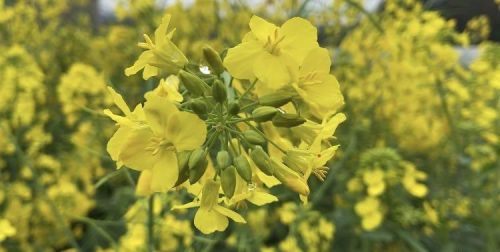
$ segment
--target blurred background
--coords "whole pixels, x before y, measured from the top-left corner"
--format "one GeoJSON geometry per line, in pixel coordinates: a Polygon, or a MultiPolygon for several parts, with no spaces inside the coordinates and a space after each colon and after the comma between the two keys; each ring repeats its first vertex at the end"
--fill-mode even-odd
{"type": "Polygon", "coordinates": [[[101,113],[113,103],[105,87],[112,86],[132,105],[142,102],[143,94],[157,85],[157,80],[144,81],[139,75],[126,77],[123,71],[135,61],[142,50],[136,46],[144,34],[152,34],[166,12],[172,15],[171,26],[177,28],[173,40],[189,58],[203,64],[202,47],[208,44],[220,52],[239,43],[247,31],[249,18],[255,14],[279,24],[294,16],[305,17],[317,27],[320,45],[329,49],[333,58],[332,72],[339,81],[346,103],[342,110],[348,117],[335,134],[341,145],[339,154],[329,163],[330,171],[326,181],[311,180],[310,204],[303,205],[288,191],[272,188],[281,201],[259,208],[249,205],[238,210],[248,221],[248,225],[231,224],[225,232],[204,236],[192,226],[193,211],[167,211],[172,206],[189,200],[186,192],[158,196],[155,212],[156,248],[163,251],[500,251],[500,27],[500,1],[496,0],[253,0],[193,0],[187,1],[121,0],[0,0],[0,251],[146,251],[147,200],[134,196],[134,189],[138,173],[125,168],[118,171],[106,151],[106,144],[114,129],[114,124],[101,113]]]}

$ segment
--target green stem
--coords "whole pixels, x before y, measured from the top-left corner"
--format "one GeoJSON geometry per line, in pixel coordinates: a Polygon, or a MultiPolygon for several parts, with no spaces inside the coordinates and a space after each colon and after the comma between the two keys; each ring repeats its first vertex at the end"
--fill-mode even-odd
{"type": "Polygon", "coordinates": [[[248,122],[246,120],[244,123],[248,125],[250,127],[260,135],[263,137],[270,143],[282,152],[285,153],[287,152],[278,145],[268,138],[267,139],[266,135],[257,128],[248,122]]]}
{"type": "Polygon", "coordinates": [[[253,88],[256,84],[258,80],[256,79],[255,79],[248,89],[246,89],[244,93],[240,96],[240,99],[243,99],[253,88]]]}
{"type": "Polygon", "coordinates": [[[147,224],[148,236],[148,250],[149,252],[153,252],[154,250],[154,194],[153,194],[149,197],[148,208],[148,220],[147,224]]]}

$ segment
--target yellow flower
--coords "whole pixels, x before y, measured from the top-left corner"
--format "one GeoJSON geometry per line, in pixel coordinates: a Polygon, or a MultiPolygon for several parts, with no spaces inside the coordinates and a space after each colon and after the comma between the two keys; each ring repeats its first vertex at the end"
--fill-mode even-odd
{"type": "Polygon", "coordinates": [[[217,231],[223,231],[229,226],[228,218],[229,218],[236,222],[242,223],[246,223],[245,219],[242,216],[235,212],[218,204],[219,202],[219,195],[220,183],[212,180],[206,181],[201,194],[201,200],[197,200],[180,206],[173,207],[173,209],[181,209],[199,207],[199,208],[195,215],[194,222],[196,228],[206,235],[217,231]]]}
{"type": "Polygon", "coordinates": [[[162,20],[162,22],[159,27],[155,30],[154,37],[154,43],[148,35],[144,34],[144,36],[146,43],[138,43],[139,47],[146,49],[139,57],[137,61],[130,67],[125,70],[125,74],[128,76],[132,75],[143,69],[143,78],[148,79],[153,76],[159,75],[161,69],[171,74],[175,74],[187,64],[188,60],[184,55],[171,40],[175,29],[167,33],[169,23],[171,16],[169,15],[165,15],[162,20]]]}
{"type": "Polygon", "coordinates": [[[418,180],[424,180],[427,178],[427,174],[423,172],[416,169],[414,165],[407,163],[405,165],[405,174],[402,180],[402,183],[405,189],[411,194],[416,197],[421,198],[425,197],[428,193],[428,189],[425,184],[419,183],[418,180]]]}
{"type": "Polygon", "coordinates": [[[6,219],[0,219],[0,242],[4,240],[9,237],[14,236],[16,233],[16,228],[6,219]]]}
{"type": "Polygon", "coordinates": [[[383,215],[380,209],[380,202],[377,198],[373,197],[368,197],[363,200],[355,204],[355,211],[362,219],[362,225],[363,229],[369,231],[374,229],[380,225],[383,219],[383,215]]]}
{"type": "Polygon", "coordinates": [[[377,196],[383,193],[385,190],[386,185],[384,181],[384,173],[382,170],[378,169],[373,169],[375,170],[368,170],[363,173],[363,178],[364,182],[367,186],[367,189],[368,195],[373,196],[377,196]]]}
{"type": "MultiPolygon", "coordinates": [[[[161,192],[172,188],[178,178],[178,168],[176,152],[188,150],[192,150],[202,145],[206,137],[206,125],[195,114],[179,111],[168,99],[157,96],[150,96],[148,101],[144,105],[144,111],[148,125],[134,129],[128,135],[123,145],[119,155],[119,160],[129,167],[141,171],[150,169],[151,173],[150,178],[150,186],[152,192],[161,192]]],[[[143,175],[147,178],[149,175],[143,175]]]]}
{"type": "Polygon", "coordinates": [[[147,92],[145,95],[146,100],[147,100],[153,95],[154,95],[167,98],[170,101],[179,103],[183,101],[183,97],[179,92],[178,90],[180,81],[178,77],[174,75],[171,75],[165,79],[161,79],[159,84],[157,88],[152,91],[147,92]]]}
{"type": "MultiPolygon", "coordinates": [[[[145,120],[141,123],[129,126],[127,117],[121,117],[114,115],[120,121],[126,122],[115,134],[110,140],[108,144],[108,152],[119,164],[123,164],[135,170],[142,171],[137,189],[137,193],[141,195],[146,195],[153,192],[163,192],[173,187],[178,178],[179,172],[176,153],[181,151],[192,150],[202,145],[206,137],[206,124],[195,115],[187,112],[180,112],[176,106],[166,98],[155,95],[151,95],[148,100],[144,105],[143,111],[145,120]]],[[[126,115],[131,114],[123,100],[118,99],[119,106],[126,115]]]]}
{"type": "Polygon", "coordinates": [[[335,112],[344,104],[344,100],[340,90],[339,84],[335,76],[330,74],[331,59],[327,49],[318,47],[311,50],[307,55],[301,64],[300,68],[294,69],[294,80],[292,86],[307,105],[311,114],[320,119],[335,112]]]}
{"type": "Polygon", "coordinates": [[[224,65],[233,77],[240,79],[253,79],[257,78],[271,89],[278,89],[291,81],[290,71],[298,66],[310,50],[318,46],[317,39],[317,29],[306,20],[298,17],[288,20],[280,28],[257,16],[253,16],[249,24],[251,31],[246,34],[241,44],[228,50],[227,55],[224,60],[224,65]]]}

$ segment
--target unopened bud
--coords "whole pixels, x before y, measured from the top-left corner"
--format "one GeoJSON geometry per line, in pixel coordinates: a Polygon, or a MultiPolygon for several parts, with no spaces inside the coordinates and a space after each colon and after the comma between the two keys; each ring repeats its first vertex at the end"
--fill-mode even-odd
{"type": "Polygon", "coordinates": [[[195,168],[206,159],[207,154],[206,150],[202,149],[203,148],[198,148],[192,152],[189,158],[188,165],[190,170],[194,169],[195,168]]]}
{"type": "Polygon", "coordinates": [[[206,61],[210,66],[212,70],[215,74],[219,75],[224,72],[223,62],[222,62],[221,58],[217,52],[212,48],[208,46],[204,46],[203,49],[203,55],[206,61]]]}
{"type": "Polygon", "coordinates": [[[297,173],[292,170],[282,163],[276,160],[272,159],[271,158],[270,163],[274,171],[274,176],[284,185],[290,189],[304,196],[308,196],[310,192],[309,188],[307,184],[303,178],[297,173]]]}
{"type": "Polygon", "coordinates": [[[224,193],[228,198],[232,198],[234,194],[236,185],[236,169],[234,166],[230,165],[221,172],[221,183],[224,193]]]}
{"type": "Polygon", "coordinates": [[[199,181],[200,179],[204,174],[207,168],[208,164],[208,160],[205,158],[204,158],[195,166],[192,168],[190,168],[189,175],[189,180],[191,184],[193,184],[199,181]]]}
{"type": "Polygon", "coordinates": [[[188,163],[191,152],[189,151],[183,151],[177,153],[177,157],[179,173],[179,176],[175,186],[177,186],[185,182],[189,177],[189,168],[188,163]]]}
{"type": "Polygon", "coordinates": [[[261,135],[255,131],[253,130],[245,130],[243,133],[243,135],[248,142],[252,144],[263,145],[266,141],[266,139],[261,135]]]}
{"type": "Polygon", "coordinates": [[[240,109],[239,103],[235,101],[231,101],[230,103],[229,101],[228,110],[229,114],[233,115],[237,115],[239,113],[240,109]]]}
{"type": "Polygon", "coordinates": [[[227,90],[225,84],[221,81],[216,79],[212,85],[212,95],[215,101],[222,103],[227,99],[227,90]]]}
{"type": "Polygon", "coordinates": [[[260,146],[256,146],[250,153],[250,156],[258,168],[267,175],[271,175],[273,174],[273,170],[270,164],[270,159],[266,152],[260,146]]]}
{"type": "Polygon", "coordinates": [[[193,74],[183,70],[182,69],[179,73],[179,77],[182,83],[185,87],[194,97],[198,97],[209,93],[209,86],[202,80],[197,76],[193,74]]]}
{"type": "Polygon", "coordinates": [[[253,110],[252,115],[252,116],[256,122],[263,122],[271,120],[278,111],[276,108],[269,106],[262,106],[253,110]]]}
{"type": "Polygon", "coordinates": [[[293,93],[292,93],[288,91],[278,91],[278,92],[266,95],[259,97],[259,104],[265,106],[280,107],[291,101],[293,97],[293,93]]]}
{"type": "Polygon", "coordinates": [[[208,111],[208,107],[205,101],[196,99],[189,102],[190,109],[194,110],[192,111],[198,115],[206,115],[208,111]]]}
{"type": "Polygon", "coordinates": [[[228,151],[222,150],[217,153],[216,161],[217,159],[217,164],[219,169],[224,169],[230,165],[231,165],[231,157],[228,151]]]}
{"type": "Polygon", "coordinates": [[[286,114],[278,113],[273,117],[272,121],[273,125],[277,127],[288,127],[286,128],[294,127],[298,126],[306,122],[306,120],[298,115],[296,114],[286,114]]]}
{"type": "Polygon", "coordinates": [[[247,182],[251,182],[252,176],[252,171],[249,163],[245,156],[241,155],[234,159],[234,164],[239,175],[247,182]]]}

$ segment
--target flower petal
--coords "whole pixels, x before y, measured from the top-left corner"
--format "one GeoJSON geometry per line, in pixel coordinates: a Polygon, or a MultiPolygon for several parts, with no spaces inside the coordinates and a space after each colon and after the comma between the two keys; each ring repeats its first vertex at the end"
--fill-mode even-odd
{"type": "Polygon", "coordinates": [[[205,123],[194,114],[187,112],[176,112],[171,115],[168,122],[166,136],[173,144],[178,152],[186,150],[192,150],[202,145],[205,141],[207,132],[205,123]]]}
{"type": "Polygon", "coordinates": [[[278,201],[278,198],[275,196],[266,192],[254,191],[250,197],[246,199],[249,201],[253,204],[258,206],[262,206],[270,203],[278,201]]]}
{"type": "Polygon", "coordinates": [[[131,130],[121,149],[118,160],[123,162],[123,164],[133,169],[141,171],[147,169],[152,169],[156,161],[158,156],[153,156],[151,151],[148,151],[147,148],[150,144],[150,140],[153,136],[153,132],[149,128],[144,127],[140,128],[131,130]]]}
{"type": "Polygon", "coordinates": [[[229,217],[231,219],[236,222],[242,223],[246,223],[245,219],[242,216],[235,212],[227,208],[223,207],[219,205],[217,205],[213,207],[213,211],[214,210],[225,216],[229,217]]]}
{"type": "Polygon", "coordinates": [[[284,36],[283,40],[280,44],[280,48],[285,51],[292,53],[293,52],[292,56],[298,61],[296,62],[302,62],[311,49],[319,46],[317,42],[317,29],[307,20],[299,17],[295,17],[285,22],[280,29],[279,36],[284,36]]]}
{"type": "Polygon", "coordinates": [[[167,129],[169,119],[172,115],[178,111],[177,107],[165,97],[161,97],[157,95],[150,95],[144,105],[144,111],[147,121],[151,127],[155,135],[164,136],[167,129]]]}
{"type": "Polygon", "coordinates": [[[258,16],[255,15],[250,19],[249,24],[250,28],[255,37],[263,42],[267,41],[268,37],[275,34],[274,33],[275,31],[278,27],[271,23],[258,16]]]}
{"type": "Polygon", "coordinates": [[[195,227],[203,233],[208,234],[212,233],[216,231],[224,231],[228,226],[229,222],[227,217],[212,209],[200,207],[195,215],[194,222],[195,227]]]}
{"type": "Polygon", "coordinates": [[[175,152],[171,150],[164,150],[157,154],[160,156],[158,160],[154,165],[152,169],[152,174],[153,174],[151,182],[151,190],[154,192],[164,192],[172,188],[175,184],[178,179],[179,173],[178,163],[177,160],[177,156],[175,152]]]}
{"type": "Polygon", "coordinates": [[[150,169],[146,169],[141,172],[136,186],[136,195],[141,196],[148,196],[152,194],[151,185],[152,173],[150,169]]]}

